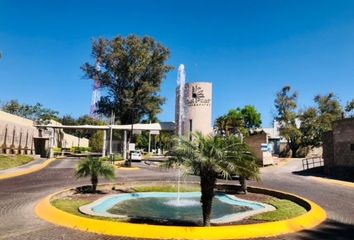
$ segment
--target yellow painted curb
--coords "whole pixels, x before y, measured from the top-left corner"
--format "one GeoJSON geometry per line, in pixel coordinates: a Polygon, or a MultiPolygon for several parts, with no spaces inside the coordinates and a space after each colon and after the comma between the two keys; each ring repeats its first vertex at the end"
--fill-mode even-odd
{"type": "Polygon", "coordinates": [[[321,182],[326,183],[337,185],[348,187],[350,187],[354,188],[354,183],[352,182],[344,181],[333,179],[323,178],[321,177],[311,176],[311,178],[321,182]]]}
{"type": "Polygon", "coordinates": [[[115,167],[119,170],[128,170],[126,171],[135,170],[140,170],[140,168],[138,167],[115,167]]]}
{"type": "Polygon", "coordinates": [[[30,168],[22,170],[22,171],[20,170],[18,171],[5,174],[1,174],[0,176],[0,180],[12,178],[19,176],[25,175],[39,171],[43,169],[49,165],[51,163],[57,159],[58,158],[51,158],[40,164],[34,166],[30,168]]]}
{"type": "Polygon", "coordinates": [[[288,220],[246,225],[224,226],[200,227],[164,226],[118,222],[92,219],[70,214],[58,209],[51,205],[50,200],[56,193],[46,197],[37,204],[35,210],[36,214],[41,218],[55,224],[79,230],[101,234],[126,237],[139,238],[170,239],[240,239],[263,237],[269,237],[296,232],[306,229],[310,229],[322,223],[327,217],[326,213],[320,206],[309,200],[287,193],[267,189],[257,188],[252,188],[255,189],[273,192],[289,196],[293,199],[297,199],[302,202],[306,202],[310,206],[310,210],[306,213],[300,216],[288,220]]]}

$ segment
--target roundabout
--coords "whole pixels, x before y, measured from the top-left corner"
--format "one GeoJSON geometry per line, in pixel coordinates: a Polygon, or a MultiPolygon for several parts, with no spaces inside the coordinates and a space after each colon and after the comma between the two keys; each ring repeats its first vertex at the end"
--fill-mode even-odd
{"type": "MultiPolygon", "coordinates": [[[[50,222],[41,218],[36,214],[35,209],[39,202],[44,205],[43,200],[50,194],[67,189],[72,189],[87,184],[90,179],[75,179],[74,170],[79,160],[74,158],[66,158],[52,163],[46,168],[38,172],[0,181],[0,218],[5,219],[0,226],[1,238],[5,240],[55,240],[59,239],[96,240],[128,240],[137,239],[122,236],[98,234],[90,232],[86,229],[78,229],[52,222],[57,221],[54,216],[50,222]]],[[[318,182],[307,177],[295,175],[290,172],[301,168],[301,161],[290,161],[286,166],[266,168],[262,173],[262,182],[251,184],[264,188],[278,189],[284,192],[291,192],[317,203],[327,211],[327,218],[324,222],[313,228],[268,238],[270,240],[328,239],[349,240],[354,239],[354,220],[352,212],[347,210],[354,208],[353,202],[354,194],[351,188],[318,182]],[[334,195],[342,197],[333,199],[334,195]]],[[[126,184],[159,181],[175,181],[176,174],[146,165],[139,165],[140,171],[124,171],[117,170],[118,174],[117,182],[126,184]]],[[[49,204],[48,208],[56,214],[63,215],[68,215],[68,219],[72,219],[72,215],[55,208],[49,204]]],[[[293,226],[287,224],[282,221],[281,227],[294,231],[302,227],[297,224],[293,226]]],[[[193,182],[197,179],[190,176],[187,180],[193,182]]],[[[237,231],[232,236],[243,235],[237,231]]],[[[225,183],[233,184],[233,180],[225,183]]],[[[152,226],[158,229],[162,226],[152,226]]],[[[269,228],[274,228],[273,223],[269,228]]],[[[132,233],[136,229],[132,227],[132,233]]],[[[144,236],[143,239],[151,239],[144,236]]],[[[77,217],[79,223],[81,218],[77,217]]],[[[76,223],[67,222],[72,225],[76,223]]],[[[308,223],[304,222],[308,227],[308,223]]]]}
{"type": "Polygon", "coordinates": [[[63,211],[55,207],[51,204],[51,199],[58,194],[65,191],[58,192],[50,195],[41,200],[37,205],[35,209],[36,214],[41,218],[54,224],[78,230],[100,234],[123,237],[151,239],[243,239],[265,237],[272,237],[296,232],[313,228],[325,221],[327,216],[325,211],[315,203],[299,196],[284,192],[269,189],[250,187],[249,192],[266,194],[268,195],[293,201],[305,208],[307,212],[300,216],[285,220],[270,222],[241,225],[213,226],[209,227],[161,226],[156,225],[142,224],[95,219],[71,214],[63,211]]]}

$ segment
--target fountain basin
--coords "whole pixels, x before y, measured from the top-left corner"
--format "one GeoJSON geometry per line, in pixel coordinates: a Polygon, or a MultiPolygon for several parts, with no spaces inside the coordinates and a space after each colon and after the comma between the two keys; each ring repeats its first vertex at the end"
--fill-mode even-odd
{"type": "MultiPolygon", "coordinates": [[[[142,193],[130,193],[109,195],[98,200],[90,204],[80,207],[80,211],[85,214],[96,216],[105,217],[125,219],[150,219],[159,222],[167,221],[186,222],[199,225],[202,221],[202,210],[200,202],[201,192],[187,192],[179,193],[179,202],[177,199],[178,193],[168,192],[146,192],[142,193]]],[[[212,215],[211,223],[216,224],[222,224],[237,221],[255,214],[275,210],[273,206],[257,202],[240,199],[232,195],[224,194],[216,194],[213,202],[212,215]]]]}

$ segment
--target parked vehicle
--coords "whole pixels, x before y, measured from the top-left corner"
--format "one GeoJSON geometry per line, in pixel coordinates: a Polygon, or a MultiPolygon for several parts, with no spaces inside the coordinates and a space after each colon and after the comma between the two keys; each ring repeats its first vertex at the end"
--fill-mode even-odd
{"type": "Polygon", "coordinates": [[[134,150],[130,152],[130,156],[132,161],[141,161],[142,159],[142,153],[138,150],[134,150]]]}

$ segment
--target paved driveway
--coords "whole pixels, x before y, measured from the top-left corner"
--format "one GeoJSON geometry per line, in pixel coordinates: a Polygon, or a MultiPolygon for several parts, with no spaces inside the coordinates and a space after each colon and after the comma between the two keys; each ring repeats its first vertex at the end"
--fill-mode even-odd
{"type": "MultiPolygon", "coordinates": [[[[33,240],[56,239],[125,239],[121,238],[104,236],[82,232],[60,227],[54,225],[38,219],[34,213],[34,206],[41,199],[47,195],[58,190],[88,183],[88,179],[84,179],[78,180],[73,177],[74,168],[78,160],[76,159],[63,159],[53,163],[47,168],[39,172],[28,175],[0,181],[0,239],[16,239],[20,240],[29,239],[33,240]]],[[[293,161],[282,167],[270,167],[263,169],[262,177],[263,181],[260,183],[253,183],[251,184],[274,188],[299,194],[316,202],[326,209],[329,215],[329,220],[314,230],[301,232],[296,234],[274,238],[277,239],[354,239],[354,189],[322,183],[303,176],[294,175],[290,172],[297,170],[300,165],[298,161],[293,161]]],[[[169,180],[173,181],[177,178],[175,173],[147,166],[143,166],[139,171],[119,171],[117,181],[122,182],[146,180],[153,180],[162,181],[169,180]]]]}
{"type": "Polygon", "coordinates": [[[293,173],[294,172],[302,170],[302,163],[300,159],[295,159],[280,167],[275,166],[267,167],[262,169],[262,183],[252,183],[255,185],[272,188],[289,192],[294,193],[307,198],[317,203],[326,210],[328,216],[328,220],[320,226],[312,230],[302,232],[286,237],[277,239],[302,239],[306,240],[315,239],[323,239],[354,240],[354,188],[347,187],[320,182],[307,176],[298,175],[293,173]]]}

